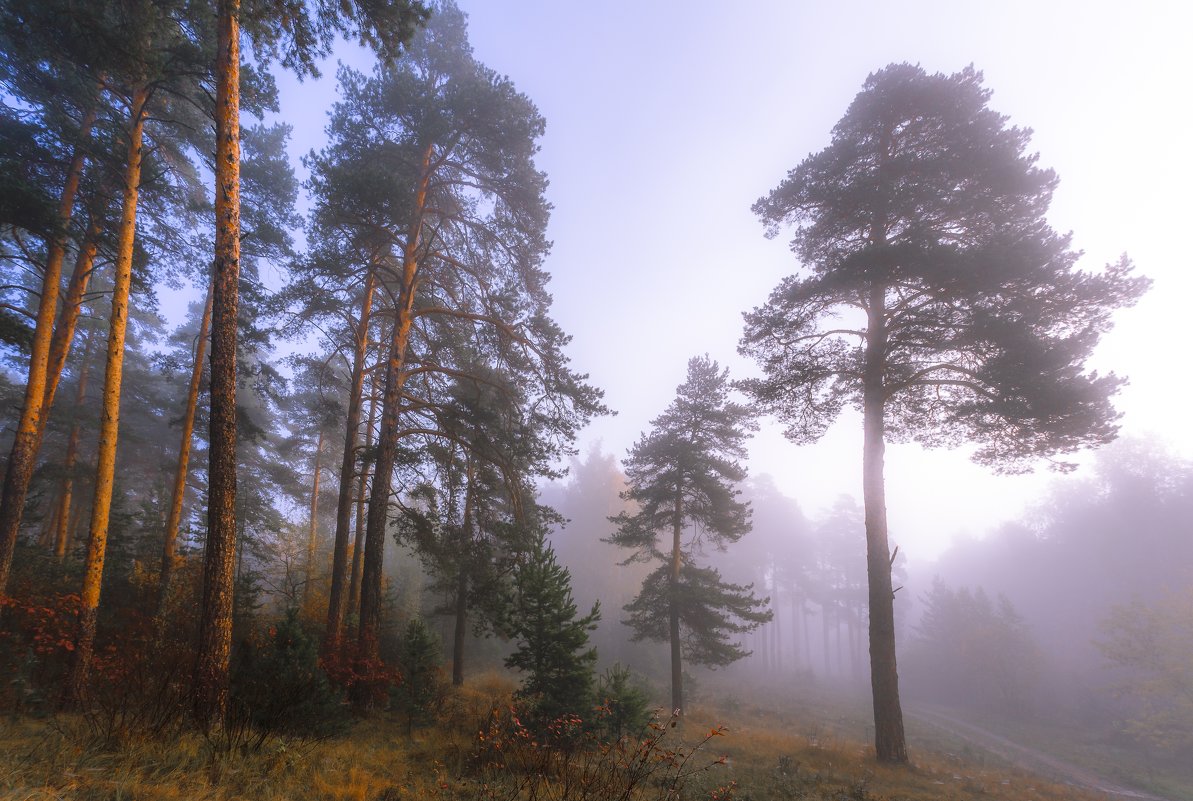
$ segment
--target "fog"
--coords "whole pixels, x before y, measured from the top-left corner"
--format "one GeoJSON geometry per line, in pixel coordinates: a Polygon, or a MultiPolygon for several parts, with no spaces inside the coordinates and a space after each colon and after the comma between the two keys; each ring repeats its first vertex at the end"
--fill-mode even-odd
{"type": "MultiPolygon", "coordinates": [[[[359,626],[366,668],[398,662],[411,621],[427,621],[456,687],[508,670],[520,643],[511,598],[534,559],[568,568],[562,618],[601,613],[587,635],[598,671],[626,666],[657,707],[834,698],[875,715],[862,731],[880,762],[907,762],[902,743],[884,753],[883,700],[907,721],[915,752],[930,724],[970,726],[1173,797],[1193,786],[1193,440],[1183,351],[1192,286],[1188,236],[1193,11],[1179,3],[846,4],[763,2],[727,9],[723,4],[461,0],[391,73],[364,47],[338,39],[302,79],[281,65],[247,76],[239,404],[235,649],[252,654],[287,614],[316,642],[350,581],[336,625],[359,626]],[[888,87],[947,93],[940,108],[979,107],[961,138],[922,134],[923,110],[886,121],[888,87]],[[369,475],[384,450],[394,479],[378,490],[369,475]],[[378,630],[366,636],[364,585],[373,588],[378,630]],[[898,172],[875,193],[863,179],[898,172]],[[360,576],[367,543],[373,578],[360,576]]],[[[211,245],[208,84],[188,73],[145,124],[151,162],[130,257],[115,248],[117,157],[95,159],[81,192],[112,230],[72,223],[58,252],[97,265],[53,414],[37,435],[11,524],[13,604],[0,611],[0,667],[25,671],[0,700],[45,704],[74,663],[67,624],[20,617],[74,618],[77,588],[88,574],[91,635],[113,652],[151,629],[186,654],[195,635],[207,532],[209,377],[195,360],[211,245]],[[135,272],[123,382],[100,413],[111,265],[124,258],[135,272]],[[115,478],[95,479],[98,430],[121,413],[115,478]],[[102,483],[113,495],[111,541],[91,536],[92,497],[102,483]],[[197,419],[192,467],[176,469],[184,407],[197,419]],[[174,497],[185,509],[161,551],[174,497]]],[[[8,207],[58,190],[75,118],[51,97],[16,97],[21,83],[5,72],[4,165],[14,170],[1,207],[0,448],[13,451],[35,381],[28,367],[48,234],[8,207]]],[[[124,102],[96,103],[105,146],[123,135],[124,102]]],[[[344,686],[357,679],[348,649],[320,662],[344,686]]]]}

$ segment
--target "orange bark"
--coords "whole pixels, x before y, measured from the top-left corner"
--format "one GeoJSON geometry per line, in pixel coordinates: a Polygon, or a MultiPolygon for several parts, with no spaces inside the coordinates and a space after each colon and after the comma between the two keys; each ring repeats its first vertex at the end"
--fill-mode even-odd
{"type": "Polygon", "coordinates": [[[138,196],[143,152],[142,143],[146,106],[150,92],[146,87],[135,92],[132,102],[128,152],[122,200],[122,216],[119,228],[102,404],[95,487],[81,597],[81,606],[72,663],[66,686],[67,703],[82,698],[87,686],[87,677],[95,636],[96,618],[105,560],[110,508],[113,489],[119,421],[119,411],[138,196]]]}
{"type": "Polygon", "coordinates": [[[209,286],[195,349],[191,379],[188,387],[187,404],[183,419],[178,463],[176,469],[170,505],[164,533],[162,556],[159,576],[158,617],[160,622],[168,596],[177,557],[177,541],[186,486],[199,390],[204,365],[213,304],[213,286],[209,286]]]}
{"type": "Polygon", "coordinates": [[[44,398],[53,327],[61,280],[61,268],[67,246],[67,232],[85,161],[85,152],[81,143],[88,139],[96,117],[96,110],[92,109],[83,120],[80,130],[80,144],[76,149],[68,169],[57,212],[58,226],[49,243],[34,332],[25,395],[0,499],[0,597],[4,596],[29,484],[32,476],[45,414],[44,398]]]}
{"type": "Polygon", "coordinates": [[[58,527],[55,533],[54,549],[56,558],[61,562],[65,557],[69,544],[74,482],[74,472],[76,464],[81,427],[77,418],[78,412],[84,401],[89,377],[92,348],[97,340],[95,332],[87,335],[80,367],[79,379],[75,399],[75,419],[72,423],[65,459],[63,486],[59,501],[58,527]]]}
{"type": "Polygon", "coordinates": [[[363,300],[355,337],[351,381],[347,411],[344,450],[340,470],[331,580],[325,641],[326,650],[333,651],[338,647],[347,605],[346,601],[348,534],[351,515],[353,480],[355,473],[363,389],[364,365],[367,350],[369,325],[374,291],[374,272],[371,266],[366,275],[363,300]]]}

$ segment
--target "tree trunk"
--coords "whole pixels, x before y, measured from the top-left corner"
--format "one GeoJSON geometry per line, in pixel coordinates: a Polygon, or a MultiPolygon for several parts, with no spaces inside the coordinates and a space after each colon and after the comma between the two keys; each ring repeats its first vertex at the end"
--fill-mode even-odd
{"type": "Polygon", "coordinates": [[[215,212],[216,216],[214,286],[211,349],[208,530],[205,551],[199,642],[193,682],[193,703],[196,719],[204,730],[223,723],[227,712],[237,528],[236,512],[236,360],[240,235],[239,18],[240,0],[218,0],[217,8],[215,212]]]}
{"type": "Polygon", "coordinates": [[[863,486],[867,547],[871,681],[874,710],[876,756],[881,762],[904,763],[908,761],[899,693],[896,659],[891,558],[888,539],[884,476],[884,407],[885,403],[884,368],[887,340],[885,314],[885,289],[877,283],[870,292],[863,383],[864,449],[863,460],[863,486]]]}
{"type": "Polygon", "coordinates": [[[474,467],[470,454],[467,458],[465,498],[463,514],[463,536],[457,556],[460,565],[456,590],[455,623],[453,646],[452,679],[454,686],[463,686],[463,678],[464,650],[466,641],[468,577],[468,562],[471,546],[475,539],[473,529],[474,467]]]}
{"type": "Polygon", "coordinates": [[[75,262],[51,343],[47,369],[46,385],[42,403],[47,412],[41,417],[38,439],[39,447],[55,397],[57,388],[72,345],[83,302],[90,282],[102,229],[97,216],[93,216],[75,262]]]}
{"type": "Polygon", "coordinates": [[[210,284],[196,342],[191,378],[188,388],[187,403],[183,419],[178,461],[176,468],[170,504],[164,533],[157,606],[157,615],[160,633],[177,559],[177,542],[189,468],[189,463],[200,385],[204,366],[214,298],[214,284],[210,284]]]}
{"type": "MultiPolygon", "coordinates": [[[[68,229],[85,161],[84,143],[88,140],[97,112],[93,107],[83,119],[80,129],[80,141],[69,164],[57,213],[57,228],[52,235],[49,243],[33,337],[25,394],[0,498],[0,598],[4,597],[29,485],[32,475],[48,408],[44,405],[47,375],[54,321],[61,281],[61,266],[66,252],[68,229]]],[[[134,110],[134,126],[139,126],[139,107],[134,110]]]]}
{"type": "Polygon", "coordinates": [[[683,695],[683,683],[680,632],[680,612],[678,602],[678,595],[681,572],[682,495],[678,486],[674,504],[673,535],[673,548],[671,556],[671,570],[669,578],[669,630],[671,665],[672,695],[672,714],[682,715],[684,706],[683,695]]]}
{"type": "MultiPolygon", "coordinates": [[[[358,484],[356,517],[350,582],[348,595],[347,614],[355,613],[359,614],[359,603],[363,561],[367,492],[372,460],[367,456],[362,462],[358,484]]],[[[377,397],[370,387],[370,411],[365,433],[365,449],[366,455],[373,447],[373,431],[376,424],[377,397]]]]}
{"type": "Polygon", "coordinates": [[[369,324],[374,291],[374,271],[371,266],[364,281],[364,295],[355,338],[351,379],[348,402],[343,456],[340,470],[331,580],[325,640],[325,652],[333,652],[338,649],[347,605],[346,600],[348,538],[353,499],[352,494],[357,456],[364,378],[364,364],[367,352],[369,324]]]}
{"type": "Polygon", "coordinates": [[[118,236],[103,392],[94,494],[80,602],[80,610],[71,666],[65,687],[64,704],[72,705],[83,698],[87,688],[89,667],[96,633],[96,621],[105,561],[110,509],[113,490],[118,433],[121,389],[136,222],[137,205],[143,152],[142,144],[145,109],[150,93],[148,87],[136,90],[132,100],[128,151],[122,200],[122,214],[118,236]]]}
{"type": "Polygon", "coordinates": [[[317,535],[318,527],[317,522],[318,502],[321,468],[321,456],[324,440],[324,431],[320,429],[314,460],[314,473],[310,507],[310,520],[306,562],[304,576],[303,601],[302,605],[305,611],[310,605],[311,593],[315,572],[315,564],[317,557],[317,535]]]}
{"type": "Polygon", "coordinates": [[[455,607],[455,620],[453,636],[452,669],[452,685],[457,686],[462,686],[464,682],[464,651],[466,643],[467,623],[467,602],[468,578],[465,566],[460,566],[456,590],[455,607]]]}
{"type": "Polygon", "coordinates": [[[431,171],[430,164],[433,148],[429,144],[424,151],[412,212],[412,221],[407,234],[403,255],[401,291],[395,309],[395,319],[386,367],[377,455],[368,509],[364,561],[362,572],[360,616],[358,639],[361,654],[367,659],[375,659],[378,654],[378,635],[380,620],[382,565],[391,482],[396,456],[400,399],[406,378],[405,355],[413,319],[412,311],[417,289],[421,232],[431,171]]]}
{"type": "Polygon", "coordinates": [[[59,500],[58,528],[55,533],[54,544],[55,557],[60,562],[64,560],[69,543],[74,484],[74,474],[77,458],[81,427],[78,416],[85,399],[90,369],[92,349],[98,337],[95,332],[88,333],[79,369],[79,376],[74,406],[74,413],[65,456],[63,485],[59,500]]]}

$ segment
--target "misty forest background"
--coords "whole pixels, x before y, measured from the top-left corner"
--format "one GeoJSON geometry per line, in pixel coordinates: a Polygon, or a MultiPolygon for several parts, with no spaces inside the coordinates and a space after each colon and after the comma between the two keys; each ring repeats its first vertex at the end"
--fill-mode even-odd
{"type": "MultiPolygon", "coordinates": [[[[603,693],[637,708],[677,706],[666,577],[683,562],[696,616],[684,618],[682,683],[687,699],[825,688],[867,694],[871,688],[866,514],[862,500],[845,494],[818,515],[742,464],[741,445],[775,404],[758,385],[737,385],[711,357],[692,353],[687,382],[629,455],[576,443],[583,426],[610,411],[567,353],[568,334],[549,316],[546,178],[533,164],[544,123],[530,98],[471,56],[465,16],[450,3],[404,6],[388,38],[360,20],[331,24],[317,15],[303,37],[246,1],[241,134],[234,578],[227,712],[261,728],[325,734],[346,725],[349,710],[400,709],[410,729],[433,726],[444,688],[507,667],[542,720],[591,710],[603,693]],[[323,147],[302,157],[312,177],[300,185],[288,160],[288,127],[260,122],[277,103],[272,70],[305,69],[343,32],[395,59],[370,75],[343,68],[323,147]],[[715,488],[679,532],[646,519],[652,438],[709,398],[728,434],[704,451],[715,488]],[[401,355],[403,380],[388,376],[401,355]]],[[[37,396],[47,401],[21,504],[6,499],[5,525],[15,520],[0,592],[0,704],[16,716],[137,704],[172,687],[177,699],[137,720],[151,728],[195,708],[188,694],[203,617],[212,395],[206,344],[213,326],[212,273],[216,32],[214,17],[183,0],[132,0],[67,11],[54,3],[3,2],[3,113],[0,132],[0,406],[3,453],[17,452],[46,275],[61,285],[42,347],[50,365],[37,396]],[[113,347],[122,352],[117,447],[110,429],[113,347]],[[184,319],[172,319],[158,302],[161,288],[193,298],[184,319]],[[128,320],[123,344],[112,339],[113,309],[128,320]],[[63,187],[75,181],[75,201],[63,216],[63,187]],[[106,479],[101,448],[117,448],[106,479]]],[[[956,541],[933,563],[907,561],[890,530],[900,688],[906,704],[960,711],[980,719],[1047,720],[1172,766],[1193,758],[1193,464],[1151,439],[1106,443],[1077,475],[1061,476],[1021,520],[973,522],[985,535],[956,541]]],[[[1112,415],[1096,436],[1074,435],[1072,448],[1113,439],[1112,415]]],[[[1117,304],[1129,305],[1147,283],[1122,287],[1117,304]]],[[[651,327],[607,311],[609,325],[651,327]]],[[[921,503],[930,509],[940,489],[923,486],[921,503]]],[[[980,88],[973,71],[949,79],[980,88]]],[[[758,204],[772,227],[784,216],[758,204]]]]}

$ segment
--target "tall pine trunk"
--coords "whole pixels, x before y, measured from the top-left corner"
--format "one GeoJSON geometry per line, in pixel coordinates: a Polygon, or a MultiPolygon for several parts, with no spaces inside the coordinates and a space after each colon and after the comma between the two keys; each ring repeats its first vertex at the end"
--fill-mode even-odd
{"type": "Polygon", "coordinates": [[[353,499],[353,490],[359,435],[364,378],[364,364],[367,352],[369,327],[374,290],[374,271],[371,266],[365,277],[363,300],[355,337],[351,380],[348,403],[343,456],[340,469],[331,579],[325,639],[325,650],[330,653],[338,649],[347,605],[348,565],[348,541],[353,499]]]}
{"type": "Polygon", "coordinates": [[[216,215],[214,285],[211,346],[208,530],[205,551],[199,642],[193,681],[193,706],[197,721],[205,729],[224,723],[227,711],[237,536],[236,503],[236,363],[240,229],[240,158],[239,85],[240,57],[239,0],[218,0],[217,10],[215,211],[216,215]]]}
{"type": "Polygon", "coordinates": [[[431,170],[432,145],[428,144],[424,151],[413,205],[411,222],[404,246],[400,294],[394,311],[395,317],[385,374],[380,431],[366,526],[364,562],[362,572],[358,642],[361,654],[367,659],[375,659],[378,654],[378,633],[380,624],[381,586],[385,536],[392,477],[396,459],[400,400],[407,375],[405,368],[405,355],[413,320],[413,307],[418,286],[418,259],[431,170]]]}
{"type": "Polygon", "coordinates": [[[209,287],[200,323],[182,425],[178,461],[176,467],[169,509],[164,531],[156,613],[160,635],[177,559],[177,543],[186,488],[199,391],[205,360],[214,299],[214,283],[209,287]]]}
{"type": "Polygon", "coordinates": [[[373,447],[373,432],[377,422],[377,397],[371,385],[370,392],[370,410],[365,432],[365,448],[366,456],[362,463],[358,482],[357,503],[351,572],[348,594],[347,610],[346,614],[359,613],[360,586],[362,577],[366,514],[367,493],[373,459],[367,455],[373,447]]]}
{"type": "Polygon", "coordinates": [[[869,592],[869,625],[871,680],[874,711],[876,756],[881,762],[906,763],[908,759],[898,687],[892,581],[884,482],[885,388],[884,364],[887,344],[885,288],[876,283],[870,291],[863,382],[863,415],[864,419],[863,488],[867,545],[867,565],[869,592]]]}
{"type": "Polygon", "coordinates": [[[80,610],[71,666],[65,688],[64,702],[69,705],[83,698],[87,689],[89,668],[96,634],[96,621],[106,554],[110,509],[114,482],[122,379],[136,222],[137,205],[143,153],[142,141],[146,106],[150,93],[148,87],[136,90],[132,99],[128,152],[122,199],[122,214],[119,228],[105,369],[94,494],[80,602],[80,610]]]}
{"type": "Polygon", "coordinates": [[[76,466],[81,427],[78,417],[85,399],[89,375],[92,350],[99,336],[93,331],[87,335],[79,370],[79,376],[74,404],[73,417],[65,455],[63,484],[59,499],[58,527],[54,539],[54,551],[56,559],[64,561],[69,544],[72,518],[72,507],[74,491],[74,473],[76,466]]]}
{"type": "Polygon", "coordinates": [[[682,714],[684,705],[680,634],[680,614],[678,598],[681,569],[682,499],[681,488],[677,487],[674,505],[673,538],[673,547],[671,555],[671,568],[669,576],[669,629],[671,668],[672,700],[672,713],[678,715],[682,714]]]}
{"type": "Polygon", "coordinates": [[[46,412],[41,418],[38,439],[39,446],[65,365],[73,342],[78,321],[81,315],[82,305],[89,287],[99,243],[103,230],[97,214],[93,215],[76,259],[53,333],[49,355],[43,405],[46,412]]]}
{"type": "Polygon", "coordinates": [[[324,441],[324,431],[320,429],[314,460],[314,472],[310,506],[310,518],[305,569],[304,574],[303,600],[302,604],[304,611],[308,609],[311,602],[311,594],[315,572],[315,563],[317,558],[318,508],[318,501],[321,471],[321,458],[324,441]]]}
{"type": "Polygon", "coordinates": [[[0,498],[0,598],[5,595],[15,546],[44,425],[43,418],[48,412],[45,402],[46,379],[61,280],[61,269],[67,246],[68,229],[85,162],[85,144],[96,118],[97,110],[93,107],[83,119],[79,134],[80,139],[67,170],[57,213],[57,224],[49,243],[33,337],[25,394],[0,498]]]}

